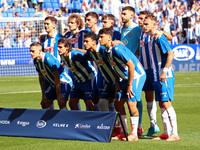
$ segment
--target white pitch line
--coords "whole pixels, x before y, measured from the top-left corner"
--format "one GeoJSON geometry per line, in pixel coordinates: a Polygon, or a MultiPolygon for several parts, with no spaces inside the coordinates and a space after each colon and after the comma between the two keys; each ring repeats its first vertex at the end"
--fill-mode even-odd
{"type": "Polygon", "coordinates": [[[5,94],[3,95],[10,94],[16,94],[29,93],[37,93],[42,91],[21,91],[19,92],[12,92],[0,93],[0,95],[2,95],[5,94]]]}

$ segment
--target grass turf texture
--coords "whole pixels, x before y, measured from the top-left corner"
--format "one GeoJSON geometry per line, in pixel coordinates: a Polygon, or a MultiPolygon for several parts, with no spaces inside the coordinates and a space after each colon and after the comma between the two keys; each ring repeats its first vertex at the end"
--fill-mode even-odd
{"type": "MultiPolygon", "coordinates": [[[[200,134],[200,105],[199,101],[200,95],[200,72],[176,72],[175,75],[176,79],[175,84],[175,92],[174,99],[175,99],[172,103],[177,115],[178,123],[178,130],[181,140],[175,142],[157,141],[153,141],[150,139],[145,139],[142,135],[139,141],[134,142],[116,141],[112,141],[109,143],[92,142],[80,141],[65,140],[47,139],[33,138],[13,137],[8,137],[0,136],[0,150],[32,150],[38,149],[47,150],[62,150],[67,149],[74,150],[78,149],[83,150],[120,150],[138,149],[159,150],[166,150],[170,149],[183,150],[196,150],[200,148],[199,136],[200,134]]],[[[37,76],[30,76],[32,77],[24,76],[20,77],[0,77],[0,107],[9,108],[21,108],[40,109],[40,103],[41,97],[40,88],[37,76]]],[[[142,92],[143,110],[143,120],[142,125],[144,129],[143,135],[146,134],[149,127],[149,120],[146,108],[146,103],[144,98],[144,94],[142,92]]],[[[158,107],[157,116],[157,120],[158,124],[161,129],[160,133],[153,135],[158,136],[163,133],[163,128],[162,126],[160,109],[158,107]]],[[[83,109],[85,108],[83,101],[80,101],[83,109]]],[[[128,127],[130,131],[130,124],[128,121],[128,127]]],[[[56,108],[58,109],[56,102],[55,104],[56,108]]]]}

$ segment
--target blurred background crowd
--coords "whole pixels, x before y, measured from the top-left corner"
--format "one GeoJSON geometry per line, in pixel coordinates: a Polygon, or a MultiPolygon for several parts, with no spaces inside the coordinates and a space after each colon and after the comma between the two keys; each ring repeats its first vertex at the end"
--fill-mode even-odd
{"type": "MultiPolygon", "coordinates": [[[[130,5],[135,8],[136,14],[134,20],[137,24],[138,20],[138,16],[140,11],[147,10],[154,14],[157,18],[157,23],[158,29],[171,33],[173,37],[171,44],[178,44],[187,43],[187,37],[189,42],[198,44],[200,41],[200,0],[0,0],[0,18],[9,17],[15,18],[20,17],[40,17],[44,18],[49,15],[57,17],[68,17],[72,13],[79,13],[82,17],[88,12],[93,11],[99,14],[99,21],[98,25],[102,26],[101,18],[105,14],[113,14],[116,18],[116,23],[113,29],[120,31],[120,26],[122,25],[120,13],[122,7],[130,5]],[[183,29],[183,18],[189,17],[191,21],[191,26],[187,29],[183,29]]],[[[37,21],[27,22],[16,21],[15,23],[7,23],[0,21],[0,46],[9,48],[12,47],[28,47],[33,41],[37,40],[37,33],[43,33],[40,26],[37,25],[41,23],[37,21]]]]}

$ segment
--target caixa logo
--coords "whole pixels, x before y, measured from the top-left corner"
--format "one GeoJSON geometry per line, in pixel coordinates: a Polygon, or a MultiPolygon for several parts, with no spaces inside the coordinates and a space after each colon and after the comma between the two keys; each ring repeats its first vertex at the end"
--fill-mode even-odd
{"type": "Polygon", "coordinates": [[[42,120],[40,120],[36,123],[36,127],[39,128],[44,128],[46,125],[46,121],[42,120]]]}
{"type": "Polygon", "coordinates": [[[174,48],[173,51],[175,55],[174,59],[180,61],[190,60],[194,58],[195,54],[195,53],[194,49],[188,46],[178,46],[174,48]]]}

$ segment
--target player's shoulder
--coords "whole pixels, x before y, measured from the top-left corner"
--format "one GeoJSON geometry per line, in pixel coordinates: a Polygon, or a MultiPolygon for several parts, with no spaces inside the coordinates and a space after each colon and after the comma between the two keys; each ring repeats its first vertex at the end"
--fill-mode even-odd
{"type": "Polygon", "coordinates": [[[64,37],[68,37],[67,38],[71,35],[71,31],[69,31],[65,33],[64,37]]]}
{"type": "Polygon", "coordinates": [[[90,30],[83,29],[79,31],[80,34],[84,33],[88,33],[89,31],[90,30]]]}
{"type": "Polygon", "coordinates": [[[58,32],[56,36],[59,38],[62,38],[63,36],[63,35],[59,33],[58,32]]]}
{"type": "Polygon", "coordinates": [[[39,37],[39,41],[42,42],[46,39],[47,35],[48,34],[43,34],[39,37]]]}

